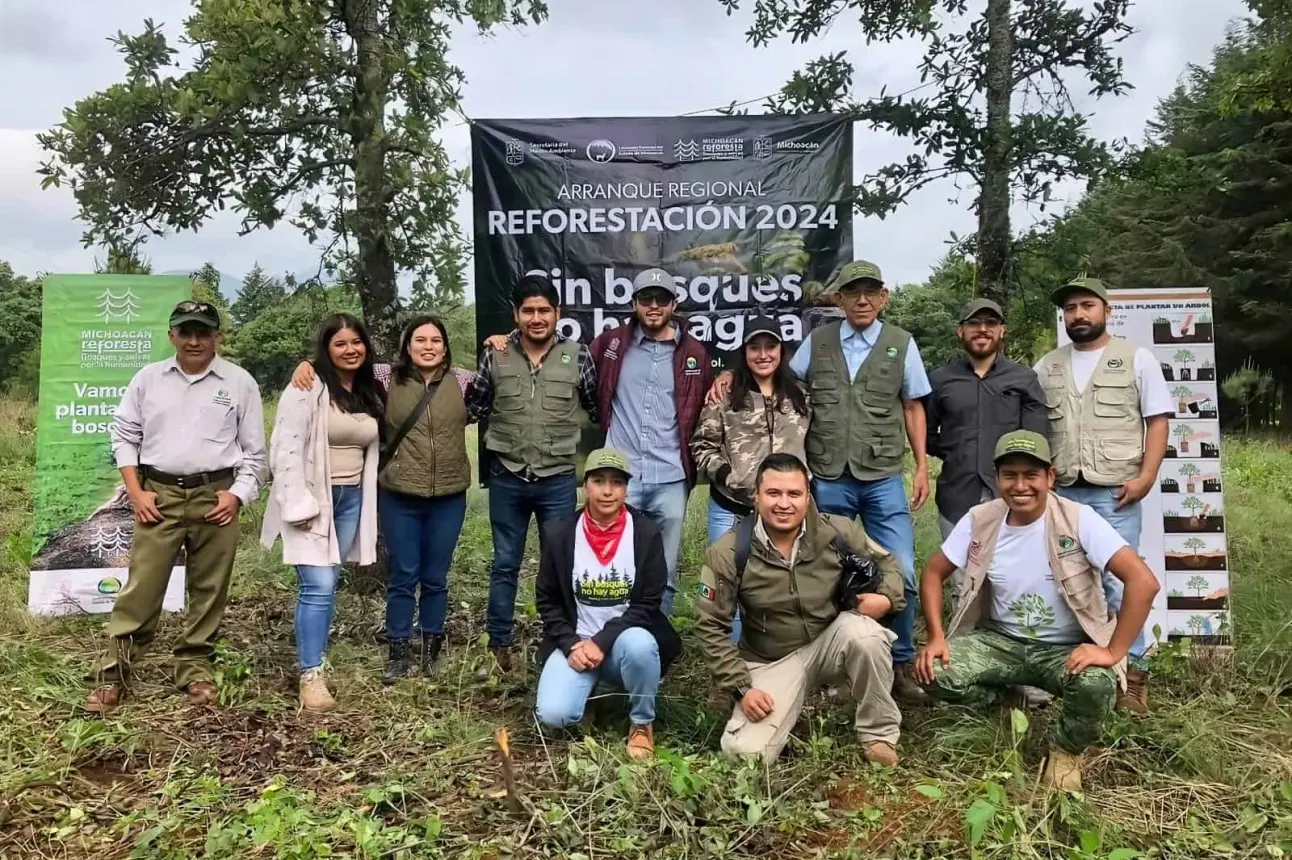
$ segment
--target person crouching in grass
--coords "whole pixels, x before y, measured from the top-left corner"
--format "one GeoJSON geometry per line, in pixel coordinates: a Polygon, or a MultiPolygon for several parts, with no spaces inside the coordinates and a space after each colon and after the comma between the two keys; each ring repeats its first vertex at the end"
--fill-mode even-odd
{"type": "Polygon", "coordinates": [[[573,517],[546,524],[536,588],[536,604],[543,623],[543,640],[538,654],[542,669],[536,699],[536,715],[542,725],[561,729],[581,721],[588,696],[599,679],[624,689],[630,698],[630,727],[627,744],[628,756],[645,759],[653,755],[655,700],[662,675],[680,652],[680,639],[660,607],[668,576],[661,531],[648,517],[626,506],[627,487],[632,475],[628,459],[616,450],[605,448],[590,453],[585,465],[586,506],[573,517]]]}

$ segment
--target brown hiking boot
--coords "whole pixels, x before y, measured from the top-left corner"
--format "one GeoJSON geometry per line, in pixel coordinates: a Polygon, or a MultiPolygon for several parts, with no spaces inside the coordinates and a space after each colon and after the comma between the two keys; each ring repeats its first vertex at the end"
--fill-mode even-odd
{"type": "Polygon", "coordinates": [[[882,741],[876,741],[865,745],[863,749],[863,755],[866,761],[874,762],[886,767],[896,767],[900,760],[895,747],[890,743],[882,741]]]}
{"type": "Polygon", "coordinates": [[[905,663],[894,666],[894,678],[892,690],[893,697],[900,704],[909,705],[923,705],[928,703],[929,697],[924,689],[915,678],[913,663],[905,663]]]}
{"type": "Polygon", "coordinates": [[[319,712],[329,711],[335,708],[337,704],[328,687],[325,672],[320,666],[319,667],[302,672],[299,684],[299,692],[301,707],[305,710],[319,712]]]}
{"type": "Polygon", "coordinates": [[[500,673],[505,675],[511,673],[513,666],[511,646],[489,646],[488,650],[489,656],[493,659],[487,659],[483,665],[477,670],[477,680],[487,680],[495,664],[500,673]]]}
{"type": "Polygon", "coordinates": [[[634,724],[630,729],[627,742],[627,753],[630,758],[637,759],[651,758],[654,754],[653,737],[653,728],[651,724],[640,725],[634,724]]]}
{"type": "Polygon", "coordinates": [[[214,705],[218,703],[218,690],[212,682],[203,680],[194,682],[188,685],[186,689],[188,704],[196,706],[214,705]]]}
{"type": "Polygon", "coordinates": [[[1082,791],[1081,765],[1081,755],[1073,754],[1057,748],[1051,748],[1043,775],[1043,781],[1053,789],[1070,793],[1078,793],[1082,791]]]}
{"type": "Polygon", "coordinates": [[[108,683],[99,686],[89,693],[83,705],[84,709],[88,712],[101,715],[106,715],[116,710],[125,695],[124,685],[120,683],[108,683]]]}
{"type": "Polygon", "coordinates": [[[1147,716],[1150,712],[1148,697],[1148,674],[1140,670],[1129,669],[1126,674],[1126,690],[1117,694],[1116,707],[1138,716],[1147,716]]]}

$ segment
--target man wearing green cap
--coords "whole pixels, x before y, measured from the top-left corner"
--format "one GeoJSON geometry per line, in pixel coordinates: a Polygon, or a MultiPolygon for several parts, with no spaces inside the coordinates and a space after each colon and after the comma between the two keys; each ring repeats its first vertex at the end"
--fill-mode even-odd
{"type": "Polygon", "coordinates": [[[193,705],[209,705],[218,701],[210,655],[225,607],[239,533],[238,512],[257,498],[265,475],[266,452],[260,390],[248,372],[218,356],[220,316],[209,302],[185,301],[176,306],[169,319],[169,338],[177,355],[142,368],[130,383],[110,427],[112,449],[135,514],[136,525],[131,546],[128,581],[116,599],[108,629],[107,651],[90,676],[97,685],[84,703],[87,711],[104,715],[114,710],[125,696],[132,666],[153,641],[172,569],[181,551],[185,552],[186,624],[174,647],[174,678],[193,705]]]}
{"type": "MultiPolygon", "coordinates": [[[[1049,440],[1053,448],[1059,494],[1097,510],[1132,547],[1138,550],[1142,523],[1141,500],[1154,488],[1166,452],[1169,420],[1176,408],[1154,354],[1106,331],[1109,309],[1107,288],[1100,280],[1082,276],[1054,290],[1051,301],[1063,311],[1065,329],[1072,342],[1049,353],[1034,366],[1045,393],[1049,417],[1049,440]]],[[[1126,692],[1118,701],[1118,706],[1138,714],[1148,713],[1147,678],[1141,661],[1150,644],[1142,630],[1131,647],[1132,667],[1126,692]]],[[[1109,575],[1104,582],[1107,601],[1115,612],[1121,604],[1121,585],[1109,575]]]]}
{"type": "Polygon", "coordinates": [[[1159,585],[1136,551],[1093,509],[1054,494],[1055,475],[1049,442],[1038,433],[1021,429],[1002,436],[994,449],[998,499],[973,507],[926,565],[920,593],[929,638],[917,661],[917,677],[938,698],[981,710],[999,700],[1006,689],[1020,685],[1037,686],[1063,699],[1056,740],[1050,752],[1044,779],[1055,788],[1080,791],[1081,752],[1098,739],[1101,723],[1112,711],[1118,690],[1125,687],[1126,660],[1132,643],[1147,618],[1159,585]],[[958,566],[966,569],[965,589],[947,628],[943,628],[943,584],[958,566]],[[1109,573],[1125,586],[1120,610],[1113,610],[1104,599],[1103,578],[1109,573]]]}
{"type": "Polygon", "coordinates": [[[680,640],[661,608],[668,577],[662,531],[648,516],[625,505],[633,469],[625,453],[604,447],[592,452],[586,459],[584,481],[587,503],[575,516],[544,525],[540,566],[534,598],[543,624],[543,640],[538,654],[542,671],[536,696],[536,716],[542,726],[565,728],[581,721],[589,694],[600,678],[626,691],[629,697],[631,726],[626,747],[629,757],[646,758],[652,755],[655,699],[662,675],[680,652],[680,640]]]}
{"type": "Polygon", "coordinates": [[[807,383],[813,412],[806,440],[807,461],[814,479],[814,496],[822,512],[851,518],[860,516],[869,536],[899,559],[905,582],[905,607],[890,620],[898,640],[891,646],[895,665],[894,694],[905,703],[918,703],[926,697],[913,677],[915,592],[913,520],[910,513],[924,505],[929,493],[926,453],[926,418],[922,399],[932,390],[917,346],[908,332],[879,318],[889,299],[879,267],[865,260],[846,264],[830,285],[845,319],[822,326],[807,335],[789,362],[792,372],[807,383]],[[913,494],[908,502],[902,481],[906,437],[914,454],[913,494]]]}

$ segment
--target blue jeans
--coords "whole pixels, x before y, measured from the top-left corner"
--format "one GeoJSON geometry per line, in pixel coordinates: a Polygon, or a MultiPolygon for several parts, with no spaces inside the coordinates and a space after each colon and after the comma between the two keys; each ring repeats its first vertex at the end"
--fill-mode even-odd
{"type": "MultiPolygon", "coordinates": [[[[1142,503],[1137,503],[1120,510],[1116,509],[1118,501],[1114,493],[1118,488],[1086,486],[1056,487],[1059,495],[1072,501],[1089,506],[1102,516],[1138,555],[1142,526],[1142,503]]],[[[1123,602],[1124,590],[1123,583],[1109,571],[1103,571],[1102,579],[1107,606],[1114,613],[1119,613],[1123,602]]],[[[1147,633],[1142,629],[1132,644],[1129,655],[1136,660],[1141,660],[1149,648],[1147,633]]]]}
{"type": "Polygon", "coordinates": [[[689,492],[685,481],[666,483],[644,483],[634,477],[629,483],[626,503],[651,519],[661,529],[668,572],[668,579],[662,599],[661,608],[665,615],[670,615],[677,587],[677,564],[682,538],[689,492]]]}
{"type": "MultiPolygon", "coordinates": [[[[299,590],[294,622],[299,664],[302,671],[321,666],[328,643],[330,629],[335,607],[335,590],[343,564],[322,566],[298,565],[299,590]]],[[[348,554],[357,535],[362,507],[362,488],[358,486],[332,486],[333,527],[342,563],[348,554]]]]}
{"type": "MultiPolygon", "coordinates": [[[[717,504],[711,497],[709,503],[707,515],[707,536],[709,545],[714,544],[729,531],[734,528],[739,519],[737,515],[717,504]]],[[[738,605],[733,618],[731,640],[734,645],[738,645],[742,629],[738,605]]]]}
{"type": "Polygon", "coordinates": [[[491,570],[486,625],[490,647],[510,647],[513,643],[513,624],[519,572],[531,516],[536,517],[540,527],[547,522],[573,516],[577,502],[575,477],[572,473],[526,482],[503,469],[489,478],[489,511],[493,541],[494,558],[491,570]]]}
{"type": "Polygon", "coordinates": [[[564,728],[578,723],[582,718],[587,700],[597,681],[603,679],[626,691],[630,698],[630,719],[634,725],[651,724],[655,717],[655,699],[660,683],[661,672],[658,644],[649,631],[639,627],[629,627],[621,633],[598,669],[584,672],[577,671],[570,667],[566,655],[559,649],[554,650],[545,662],[539,681],[536,697],[536,717],[543,725],[553,728],[564,728]]]}
{"type": "Polygon", "coordinates": [[[891,647],[894,664],[910,663],[914,658],[914,623],[916,607],[914,526],[901,474],[871,481],[859,481],[846,471],[836,480],[816,479],[814,493],[817,505],[822,512],[853,518],[860,517],[868,536],[895,556],[900,563],[904,581],[905,608],[885,622],[898,637],[891,647]]]}
{"type": "Polygon", "coordinates": [[[417,607],[420,631],[424,635],[442,635],[448,606],[448,572],[465,517],[466,507],[466,492],[440,497],[419,497],[383,490],[380,496],[379,511],[388,552],[386,631],[388,640],[406,640],[412,637],[414,612],[417,607]]]}

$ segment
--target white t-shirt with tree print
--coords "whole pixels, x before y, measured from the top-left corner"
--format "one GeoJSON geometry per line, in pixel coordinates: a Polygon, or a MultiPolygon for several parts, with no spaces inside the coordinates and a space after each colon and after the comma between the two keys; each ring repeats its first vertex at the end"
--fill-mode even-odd
{"type": "MultiPolygon", "coordinates": [[[[1001,632],[1020,639],[1032,639],[1059,644],[1078,644],[1086,639],[1079,623],[1060,594],[1049,562],[1045,530],[1046,517],[1042,516],[1030,525],[1019,527],[1002,524],[987,575],[992,595],[991,619],[1001,632]]],[[[1090,564],[1104,572],[1110,559],[1127,544],[1109,523],[1088,505],[1078,505],[1079,540],[1090,564]]],[[[942,546],[942,552],[956,567],[967,568],[972,529],[971,518],[967,514],[959,522],[942,546]]]]}
{"type": "Polygon", "coordinates": [[[590,638],[600,632],[606,623],[624,614],[628,608],[635,577],[634,537],[632,516],[628,516],[615,554],[608,564],[602,565],[586,539],[582,514],[576,526],[572,581],[577,613],[576,633],[581,637],[590,638]]]}

